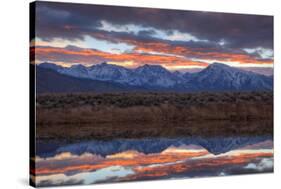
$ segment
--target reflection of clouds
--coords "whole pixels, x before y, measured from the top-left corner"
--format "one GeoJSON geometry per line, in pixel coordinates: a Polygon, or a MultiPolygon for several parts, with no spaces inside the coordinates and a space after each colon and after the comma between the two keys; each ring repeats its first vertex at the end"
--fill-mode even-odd
{"type": "Polygon", "coordinates": [[[274,158],[264,158],[257,163],[250,163],[245,166],[244,169],[247,169],[261,171],[269,170],[273,169],[273,164],[274,166],[273,159],[274,158]]]}
{"type": "Polygon", "coordinates": [[[143,153],[140,153],[136,151],[126,151],[124,152],[118,153],[110,155],[107,155],[106,158],[109,159],[120,158],[129,159],[138,157],[144,155],[143,153]]]}
{"type": "Polygon", "coordinates": [[[68,176],[64,174],[57,174],[40,176],[36,177],[36,182],[38,186],[51,185],[65,185],[70,182],[74,184],[77,183],[87,184],[91,184],[96,182],[105,181],[108,179],[116,178],[120,177],[124,177],[126,176],[134,173],[131,169],[122,167],[120,166],[111,166],[113,167],[109,167],[105,168],[92,172],[81,173],[69,176],[68,176]]]}
{"type": "Polygon", "coordinates": [[[68,152],[62,152],[52,157],[44,158],[36,157],[36,183],[40,186],[54,185],[81,184],[88,184],[100,182],[121,181],[126,181],[172,177],[179,174],[183,177],[214,176],[220,176],[238,173],[246,170],[250,173],[266,171],[273,169],[273,149],[269,147],[272,146],[270,142],[265,142],[248,146],[244,148],[231,151],[217,155],[212,154],[202,147],[195,145],[181,145],[177,147],[172,145],[159,152],[146,154],[135,150],[128,150],[102,157],[96,154],[86,153],[79,155],[68,152]]]}
{"type": "Polygon", "coordinates": [[[204,148],[196,145],[183,145],[178,147],[172,146],[171,146],[161,152],[161,154],[175,154],[192,153],[197,153],[199,152],[206,153],[207,155],[208,151],[204,148]]]}
{"type": "Polygon", "coordinates": [[[76,155],[69,152],[63,152],[61,153],[60,153],[54,156],[55,157],[42,158],[38,156],[36,156],[35,161],[37,162],[44,161],[48,160],[46,161],[50,161],[67,160],[79,158],[81,159],[89,157],[96,157],[98,159],[102,158],[100,156],[89,153],[84,153],[80,155],[76,155]]]}
{"type": "Polygon", "coordinates": [[[109,156],[109,158],[97,159],[94,154],[92,159],[90,155],[83,158],[77,155],[73,155],[74,158],[69,158],[64,160],[60,160],[46,159],[45,161],[41,161],[37,162],[36,173],[37,175],[56,174],[60,173],[69,174],[73,174],[73,172],[88,172],[97,170],[112,166],[135,166],[146,165],[167,163],[171,163],[190,158],[204,155],[208,153],[208,151],[197,150],[199,151],[193,150],[189,151],[185,150],[180,153],[179,152],[175,153],[162,153],[164,154],[159,153],[147,154],[147,155],[131,151],[127,151],[119,153],[109,156]],[[131,158],[133,154],[134,158],[131,158]]]}
{"type": "MultiPolygon", "coordinates": [[[[205,176],[219,176],[228,175],[228,171],[231,175],[232,170],[239,174],[239,170],[243,170],[243,167],[252,162],[254,162],[258,159],[263,158],[268,158],[272,157],[273,153],[266,150],[264,152],[260,149],[254,153],[255,150],[244,150],[233,152],[222,154],[216,156],[212,154],[207,154],[209,155],[190,158],[185,160],[172,163],[161,164],[135,167],[134,170],[136,173],[125,178],[122,178],[123,181],[137,180],[148,179],[153,179],[175,175],[180,174],[186,176],[192,177],[205,176]],[[205,157],[201,159],[200,157],[205,157]]],[[[263,164],[269,166],[270,166],[270,163],[264,161],[263,164]]],[[[253,172],[257,172],[255,170],[249,172],[253,172]]],[[[235,172],[232,173],[235,174],[235,172]]]]}
{"type": "Polygon", "coordinates": [[[244,149],[246,150],[242,149],[244,150],[235,150],[228,152],[224,154],[216,155],[218,156],[222,156],[226,155],[233,156],[237,156],[245,154],[250,154],[248,155],[252,154],[265,153],[272,154],[273,152],[273,150],[271,149],[244,149]]]}
{"type": "Polygon", "coordinates": [[[245,146],[246,147],[240,148],[243,149],[273,149],[273,141],[271,140],[266,140],[266,141],[253,144],[245,146]]]}
{"type": "Polygon", "coordinates": [[[216,155],[209,153],[205,155],[194,157],[192,157],[193,160],[208,159],[213,159],[222,157],[226,157],[226,156],[230,157],[234,157],[236,156],[238,158],[244,156],[248,156],[248,157],[252,155],[253,156],[255,156],[259,154],[261,155],[264,154],[264,155],[273,154],[273,149],[252,149],[246,148],[248,149],[241,149],[235,150],[220,154],[216,155]]]}
{"type": "Polygon", "coordinates": [[[38,156],[36,156],[35,160],[36,162],[49,161],[56,161],[65,160],[63,161],[74,159],[78,159],[91,158],[102,159],[102,157],[101,156],[89,153],[87,153],[87,152],[80,155],[73,154],[69,152],[61,152],[63,153],[56,154],[54,157],[42,158],[38,156]]]}
{"type": "Polygon", "coordinates": [[[224,176],[228,175],[224,172],[221,172],[221,174],[220,172],[218,176],[224,176]]]}

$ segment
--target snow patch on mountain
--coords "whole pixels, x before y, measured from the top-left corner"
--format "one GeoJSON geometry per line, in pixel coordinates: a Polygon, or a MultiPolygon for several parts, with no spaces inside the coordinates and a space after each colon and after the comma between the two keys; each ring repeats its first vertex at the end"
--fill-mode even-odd
{"type": "Polygon", "coordinates": [[[113,82],[125,85],[149,88],[175,89],[183,91],[205,91],[203,90],[225,91],[254,90],[254,91],[261,90],[273,90],[273,77],[270,77],[252,72],[232,67],[219,63],[215,63],[211,64],[206,68],[199,72],[193,73],[188,73],[172,72],[159,65],[144,65],[134,69],[129,69],[121,66],[109,64],[105,62],[88,67],[81,65],[74,65],[70,67],[64,67],[49,63],[43,63],[39,65],[41,67],[51,69],[63,74],[75,77],[96,80],[113,82]]]}

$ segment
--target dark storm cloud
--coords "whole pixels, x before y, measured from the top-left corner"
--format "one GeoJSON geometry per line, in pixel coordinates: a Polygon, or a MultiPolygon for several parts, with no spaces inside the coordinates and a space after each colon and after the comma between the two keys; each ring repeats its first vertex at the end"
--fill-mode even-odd
{"type": "MultiPolygon", "coordinates": [[[[37,2],[37,6],[36,11],[37,15],[37,36],[46,40],[48,40],[54,37],[66,38],[71,40],[83,37],[85,31],[90,31],[100,25],[101,19],[117,25],[130,24],[140,25],[146,27],[153,27],[167,32],[168,34],[172,30],[176,30],[189,33],[198,38],[202,39],[206,39],[213,42],[219,42],[224,39],[226,46],[233,48],[254,48],[256,47],[273,48],[273,17],[267,16],[233,14],[213,13],[207,12],[187,11],[156,9],[150,9],[126,7],[77,4],[56,3],[44,2],[37,2]],[[75,31],[69,29],[76,29],[75,31]]],[[[153,31],[141,31],[138,36],[145,35],[151,35],[153,31]]]]}
{"type": "Polygon", "coordinates": [[[219,60],[231,59],[234,60],[242,60],[250,62],[261,63],[272,63],[272,59],[265,58],[261,58],[259,54],[255,53],[248,53],[238,48],[230,48],[226,46],[222,46],[217,43],[210,41],[206,42],[202,41],[197,42],[193,41],[171,41],[163,39],[157,39],[148,35],[134,35],[124,32],[111,32],[96,30],[92,30],[89,32],[84,32],[97,39],[108,41],[115,43],[124,43],[129,44],[135,46],[134,50],[139,50],[149,52],[149,51],[166,53],[170,53],[183,56],[187,58],[204,59],[216,58],[219,60]]]}

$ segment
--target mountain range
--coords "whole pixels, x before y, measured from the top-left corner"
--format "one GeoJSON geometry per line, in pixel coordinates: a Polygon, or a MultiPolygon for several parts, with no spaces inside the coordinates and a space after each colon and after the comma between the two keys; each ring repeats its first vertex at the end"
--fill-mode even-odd
{"type": "Polygon", "coordinates": [[[256,144],[262,142],[269,140],[272,140],[272,136],[261,136],[249,137],[243,136],[245,137],[218,137],[210,138],[194,137],[172,138],[155,138],[133,139],[116,139],[108,141],[93,140],[88,142],[84,142],[67,144],[56,144],[58,143],[51,144],[37,143],[38,149],[45,149],[44,151],[38,150],[37,155],[41,157],[50,157],[63,152],[70,152],[74,154],[80,155],[84,153],[90,153],[104,156],[118,153],[130,150],[133,150],[147,154],[154,153],[159,153],[171,146],[176,147],[182,147],[190,145],[194,145],[199,146],[204,148],[211,153],[216,155],[244,147],[248,145],[256,144]],[[48,151],[44,148],[48,145],[48,151]]]}
{"type": "Polygon", "coordinates": [[[233,67],[220,63],[214,63],[199,72],[191,73],[172,72],[159,65],[144,65],[134,69],[130,69],[120,66],[109,64],[105,62],[103,63],[87,67],[80,64],[69,67],[64,67],[51,63],[42,63],[36,66],[37,92],[41,93],[44,92],[95,92],[133,91],[171,91],[184,92],[207,91],[273,91],[273,76],[267,76],[233,67]]]}

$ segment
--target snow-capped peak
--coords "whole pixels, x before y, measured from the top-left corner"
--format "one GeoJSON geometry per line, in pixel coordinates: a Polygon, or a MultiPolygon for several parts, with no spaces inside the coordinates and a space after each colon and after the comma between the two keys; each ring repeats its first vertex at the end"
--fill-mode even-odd
{"type": "Polygon", "coordinates": [[[49,63],[43,63],[38,65],[45,68],[52,69],[62,74],[69,75],[74,77],[113,82],[133,86],[140,86],[146,88],[175,88],[182,90],[232,90],[273,90],[273,78],[247,71],[242,70],[238,68],[232,67],[225,64],[216,62],[199,72],[195,73],[185,73],[181,74],[178,72],[172,72],[159,65],[150,65],[146,64],[135,69],[130,69],[117,65],[109,64],[105,62],[88,67],[78,64],[79,65],[74,65],[68,68],[49,63]]]}

